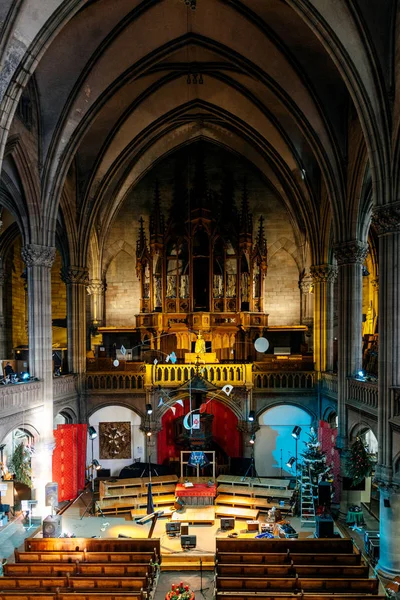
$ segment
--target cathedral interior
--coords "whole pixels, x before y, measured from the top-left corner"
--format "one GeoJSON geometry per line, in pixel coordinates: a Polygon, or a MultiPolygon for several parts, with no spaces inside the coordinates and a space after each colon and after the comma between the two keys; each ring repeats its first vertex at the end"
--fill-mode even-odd
{"type": "Polygon", "coordinates": [[[108,428],[109,447],[88,441],[87,450],[114,477],[134,462],[157,464],[178,473],[182,451],[214,451],[217,474],[237,475],[250,458],[262,477],[294,476],[288,460],[294,454],[293,427],[302,427],[302,445],[310,428],[331,430],[338,463],[334,478],[341,512],[357,499],[377,517],[381,534],[378,570],[389,577],[400,574],[400,256],[399,147],[400,101],[396,92],[399,70],[399,10],[397,0],[49,0],[1,0],[0,9],[0,352],[4,385],[0,385],[0,432],[2,475],[6,474],[12,454],[21,442],[31,451],[33,489],[42,503],[45,483],[53,481],[52,462],[57,427],[84,423],[98,429],[110,422],[129,424],[130,446],[119,452],[108,428]],[[351,496],[343,483],[346,451],[361,438],[375,462],[363,496],[351,496]],[[186,418],[197,410],[200,417],[198,430],[186,418]]]}

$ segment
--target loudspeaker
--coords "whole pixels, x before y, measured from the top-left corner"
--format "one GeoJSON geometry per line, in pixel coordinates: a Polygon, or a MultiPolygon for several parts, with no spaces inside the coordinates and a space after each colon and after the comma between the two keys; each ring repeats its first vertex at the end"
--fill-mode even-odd
{"type": "Polygon", "coordinates": [[[109,469],[98,469],[96,472],[96,477],[99,478],[106,478],[111,476],[111,470],[109,469]]]}
{"type": "Polygon", "coordinates": [[[52,482],[45,485],[45,506],[51,506],[53,507],[58,505],[58,483],[56,482],[52,482]]]}
{"type": "Polygon", "coordinates": [[[221,518],[220,521],[220,526],[221,530],[225,530],[234,529],[235,525],[235,518],[233,517],[229,517],[225,518],[221,518]]]}
{"type": "Polygon", "coordinates": [[[189,524],[187,523],[181,523],[181,535],[188,536],[189,534],[189,524]]]}
{"type": "Polygon", "coordinates": [[[179,535],[181,531],[181,523],[172,521],[166,523],[166,533],[172,536],[177,535],[179,535]]]}
{"type": "Polygon", "coordinates": [[[334,523],[332,517],[328,516],[329,517],[320,517],[316,516],[316,538],[332,538],[334,534],[334,523]]]}
{"type": "Polygon", "coordinates": [[[53,516],[49,516],[44,519],[42,525],[43,538],[56,538],[61,536],[62,530],[62,522],[61,515],[57,515],[53,516]]]}
{"type": "Polygon", "coordinates": [[[330,506],[331,502],[331,484],[328,482],[320,482],[318,486],[318,502],[319,506],[330,506]]]}
{"type": "Polygon", "coordinates": [[[195,535],[181,535],[181,544],[182,548],[195,548],[197,543],[197,536],[195,535]]]}

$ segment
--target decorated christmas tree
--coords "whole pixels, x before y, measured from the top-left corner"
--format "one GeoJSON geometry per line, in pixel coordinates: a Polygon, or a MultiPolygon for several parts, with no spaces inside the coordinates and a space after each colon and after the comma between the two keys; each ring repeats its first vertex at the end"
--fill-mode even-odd
{"type": "Polygon", "coordinates": [[[365,477],[369,477],[372,473],[374,466],[374,458],[368,451],[368,447],[366,446],[361,438],[357,437],[347,453],[345,461],[345,468],[346,476],[352,479],[352,485],[355,486],[359,484],[365,477]]]}
{"type": "Polygon", "coordinates": [[[313,484],[318,484],[321,480],[333,482],[333,474],[331,468],[327,463],[326,453],[321,450],[321,445],[318,439],[317,434],[313,428],[310,428],[310,433],[308,434],[309,440],[305,442],[306,448],[302,454],[301,453],[303,468],[303,472],[309,472],[313,480],[313,484]]]}

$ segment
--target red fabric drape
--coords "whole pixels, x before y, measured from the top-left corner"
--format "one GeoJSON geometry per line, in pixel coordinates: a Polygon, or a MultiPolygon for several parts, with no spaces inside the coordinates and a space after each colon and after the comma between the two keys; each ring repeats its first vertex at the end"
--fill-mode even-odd
{"type": "MultiPolygon", "coordinates": [[[[220,448],[226,452],[229,457],[236,457],[241,456],[242,451],[241,440],[241,436],[237,428],[238,420],[236,416],[229,407],[216,400],[213,400],[207,404],[206,412],[214,415],[212,430],[213,440],[218,444],[220,448]]],[[[168,410],[163,416],[162,421],[162,429],[158,435],[158,463],[161,464],[168,462],[171,458],[180,458],[179,448],[176,447],[174,437],[174,423],[175,419],[186,414],[189,410],[189,399],[184,399],[184,408],[178,404],[174,404],[176,411],[175,416],[172,410],[168,410]]]]}
{"type": "Polygon", "coordinates": [[[58,425],[54,433],[56,444],[53,454],[52,464],[53,480],[58,483],[58,498],[60,502],[73,499],[78,495],[79,490],[83,490],[85,483],[86,456],[87,424],[70,424],[66,425],[58,425]]]}
{"type": "Polygon", "coordinates": [[[318,439],[321,444],[321,450],[326,453],[326,462],[332,469],[334,480],[334,484],[335,492],[333,500],[335,502],[340,502],[340,456],[338,451],[336,448],[336,439],[338,430],[330,427],[329,423],[320,420],[318,430],[318,439]]]}

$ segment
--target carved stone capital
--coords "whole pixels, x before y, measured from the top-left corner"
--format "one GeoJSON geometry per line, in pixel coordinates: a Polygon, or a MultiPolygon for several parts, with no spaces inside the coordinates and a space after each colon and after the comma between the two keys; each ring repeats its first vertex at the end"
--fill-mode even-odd
{"type": "Polygon", "coordinates": [[[299,282],[299,287],[302,293],[303,294],[307,294],[312,292],[312,288],[313,282],[312,277],[310,273],[306,273],[303,277],[299,282]]]}
{"type": "Polygon", "coordinates": [[[336,266],[329,264],[323,264],[321,265],[312,265],[310,268],[310,273],[314,284],[321,283],[333,283],[337,276],[338,270],[336,266]]]}
{"type": "Polygon", "coordinates": [[[379,236],[387,234],[400,232],[400,201],[387,205],[374,207],[373,210],[371,222],[376,231],[379,236]]]}
{"type": "Polygon", "coordinates": [[[89,280],[88,277],[88,269],[84,267],[75,266],[71,266],[65,269],[62,269],[61,274],[63,281],[67,284],[87,285],[89,280]]]}
{"type": "Polygon", "coordinates": [[[362,265],[364,263],[368,253],[368,245],[366,242],[362,242],[358,240],[354,240],[352,241],[339,243],[334,246],[334,254],[337,261],[338,266],[348,265],[353,264],[358,264],[362,265]]]}
{"type": "Polygon", "coordinates": [[[34,244],[27,244],[22,248],[21,252],[22,258],[25,263],[27,267],[33,267],[38,266],[47,268],[51,268],[55,258],[55,254],[56,250],[54,247],[45,246],[34,244]]]}
{"type": "Polygon", "coordinates": [[[89,295],[101,294],[105,292],[106,287],[105,283],[100,280],[92,279],[91,281],[90,279],[86,288],[89,295]]]}

